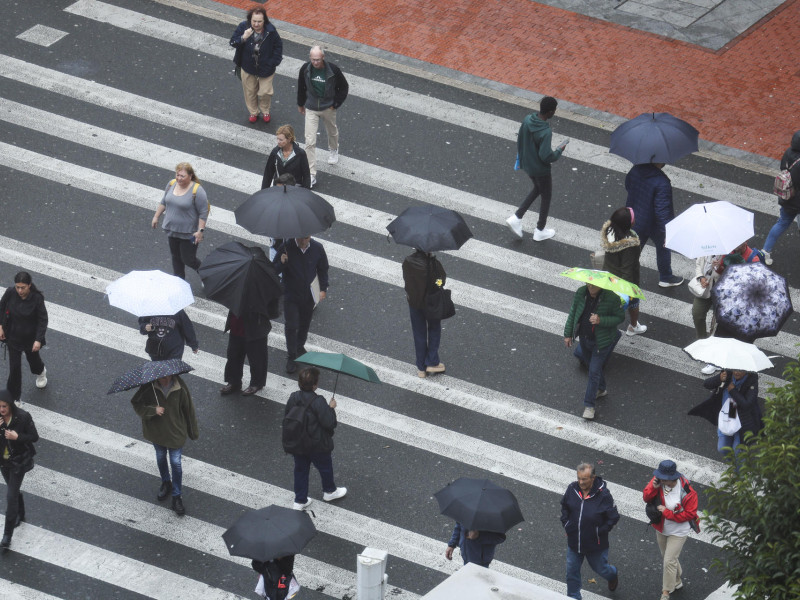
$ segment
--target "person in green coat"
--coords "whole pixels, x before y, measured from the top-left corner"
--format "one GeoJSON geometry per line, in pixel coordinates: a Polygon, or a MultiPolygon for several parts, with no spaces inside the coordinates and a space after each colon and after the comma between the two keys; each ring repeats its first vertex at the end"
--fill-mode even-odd
{"type": "Polygon", "coordinates": [[[564,341],[567,348],[572,347],[578,337],[578,341],[573,353],[589,371],[588,383],[584,399],[583,419],[594,420],[596,399],[607,396],[607,389],[603,371],[609,357],[621,336],[621,332],[617,328],[625,319],[625,314],[619,295],[591,284],[587,284],[579,288],[575,293],[564,331],[564,341]]]}
{"type": "Polygon", "coordinates": [[[157,495],[158,501],[163,501],[171,492],[172,496],[172,508],[179,517],[186,513],[182,500],[182,468],[181,463],[182,449],[187,437],[196,441],[199,436],[198,422],[190,393],[184,381],[178,375],[159,378],[155,381],[142,385],[131,400],[134,409],[142,421],[143,437],[153,445],[162,482],[157,495]],[[171,478],[169,465],[172,471],[171,478]]]}

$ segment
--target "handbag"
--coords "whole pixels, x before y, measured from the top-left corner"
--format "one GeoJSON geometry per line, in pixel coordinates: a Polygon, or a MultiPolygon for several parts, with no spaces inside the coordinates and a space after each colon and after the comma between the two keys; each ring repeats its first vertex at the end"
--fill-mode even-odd
{"type": "Polygon", "coordinates": [[[688,285],[688,289],[695,297],[699,298],[706,299],[710,297],[711,289],[711,284],[704,288],[700,282],[701,277],[694,277],[689,280],[688,285]]]}
{"type": "Polygon", "coordinates": [[[443,286],[431,282],[430,261],[427,261],[426,268],[426,279],[428,287],[424,298],[423,313],[427,320],[439,320],[451,318],[455,315],[455,307],[451,297],[451,290],[443,288],[443,286]],[[433,289],[430,288],[433,284],[433,289]]]}
{"type": "Polygon", "coordinates": [[[720,411],[718,419],[718,427],[720,432],[727,436],[731,436],[737,433],[741,428],[741,424],[736,406],[731,403],[731,399],[727,398],[720,411]]]}

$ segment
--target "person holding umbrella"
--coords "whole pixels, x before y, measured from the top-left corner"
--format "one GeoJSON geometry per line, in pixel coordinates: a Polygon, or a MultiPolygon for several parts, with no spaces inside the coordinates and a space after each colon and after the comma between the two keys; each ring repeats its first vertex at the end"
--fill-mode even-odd
{"type": "Polygon", "coordinates": [[[138,319],[140,333],[147,336],[145,350],[153,361],[173,359],[182,359],[185,345],[189,345],[195,355],[199,350],[199,345],[192,322],[184,310],[180,310],[175,315],[143,316],[138,319]]]}
{"type": "Polygon", "coordinates": [[[439,359],[439,349],[441,338],[441,319],[427,319],[424,312],[426,293],[435,287],[443,287],[446,281],[446,271],[433,253],[416,249],[413,253],[406,257],[402,265],[405,292],[408,303],[415,349],[417,373],[420,378],[424,378],[429,374],[443,373],[446,367],[439,359]]]}
{"type": "MultiPolygon", "coordinates": [[[[639,262],[641,250],[638,235],[631,229],[635,222],[634,209],[624,207],[616,210],[601,228],[601,241],[604,251],[603,269],[622,279],[639,286],[640,280],[640,267],[639,262]]],[[[640,303],[638,298],[631,298],[628,304],[628,311],[630,318],[630,324],[625,332],[629,336],[646,333],[647,327],[638,321],[640,303]]]]}
{"type": "MultiPolygon", "coordinates": [[[[157,497],[161,502],[172,493],[172,508],[179,517],[185,515],[185,509],[182,499],[182,449],[187,438],[197,440],[199,436],[198,422],[189,389],[179,375],[170,374],[161,376],[155,380],[141,385],[131,401],[133,408],[142,421],[143,437],[154,445],[161,482],[157,497]],[[170,477],[170,465],[172,472],[170,477]]],[[[173,362],[167,361],[165,367],[173,362]]]]}
{"type": "Polygon", "coordinates": [[[496,546],[506,541],[506,534],[488,531],[468,530],[457,521],[445,553],[446,560],[452,560],[455,547],[459,548],[464,564],[473,563],[488,568],[494,557],[496,546]]]}
{"type": "Polygon", "coordinates": [[[224,373],[226,385],[220,389],[220,394],[224,396],[232,394],[242,389],[243,368],[245,357],[250,363],[250,385],[241,392],[244,397],[254,395],[266,385],[268,366],[268,336],[271,329],[271,319],[279,315],[278,298],[274,298],[266,307],[266,314],[251,311],[241,319],[230,310],[226,320],[224,331],[230,333],[226,354],[227,358],[224,373]]]}

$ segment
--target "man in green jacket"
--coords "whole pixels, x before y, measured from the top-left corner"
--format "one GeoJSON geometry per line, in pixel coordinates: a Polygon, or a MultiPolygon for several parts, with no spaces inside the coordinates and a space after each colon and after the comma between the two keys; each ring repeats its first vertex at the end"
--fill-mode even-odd
{"type": "Polygon", "coordinates": [[[621,332],[617,328],[625,319],[625,313],[619,296],[612,292],[587,283],[576,291],[564,330],[564,341],[567,348],[572,347],[576,337],[580,342],[575,346],[574,355],[589,369],[589,377],[584,400],[583,419],[594,420],[596,399],[607,396],[606,384],[603,371],[605,364],[621,336],[621,332]]]}
{"type": "Polygon", "coordinates": [[[556,113],[557,99],[547,96],[540,101],[540,111],[529,115],[523,120],[518,133],[517,147],[518,151],[518,168],[523,169],[533,182],[533,188],[516,212],[507,219],[507,225],[519,238],[523,237],[522,218],[536,198],[541,194],[541,205],[537,227],[533,234],[534,241],[543,241],[554,236],[555,231],[545,227],[549,210],[552,192],[551,164],[560,157],[569,140],[563,141],[554,151],[551,147],[552,130],[547,122],[556,113]]]}

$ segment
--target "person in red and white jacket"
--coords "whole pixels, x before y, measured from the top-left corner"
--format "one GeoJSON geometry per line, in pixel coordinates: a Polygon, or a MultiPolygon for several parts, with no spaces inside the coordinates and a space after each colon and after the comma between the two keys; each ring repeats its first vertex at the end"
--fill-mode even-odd
{"type": "Polygon", "coordinates": [[[643,500],[648,503],[654,502],[661,515],[661,520],[651,524],[656,531],[656,536],[663,560],[662,587],[661,600],[669,600],[670,593],[683,586],[681,578],[682,570],[679,560],[679,556],[687,537],[691,531],[699,532],[697,514],[698,496],[685,477],[677,471],[677,465],[672,460],[663,460],[654,472],[654,476],[643,490],[643,500]]]}

